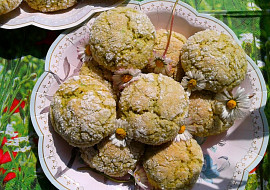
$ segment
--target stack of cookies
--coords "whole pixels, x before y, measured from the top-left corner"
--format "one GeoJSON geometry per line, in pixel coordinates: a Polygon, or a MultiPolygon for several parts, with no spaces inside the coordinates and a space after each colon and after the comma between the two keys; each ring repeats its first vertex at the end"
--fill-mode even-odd
{"type": "Polygon", "coordinates": [[[219,134],[229,129],[237,118],[244,117],[248,108],[249,99],[241,87],[237,88],[244,79],[247,71],[247,62],[244,51],[232,38],[224,34],[209,30],[201,31],[188,38],[176,32],[162,29],[156,30],[147,15],[133,9],[124,7],[119,7],[99,14],[91,27],[89,40],[80,49],[78,56],[84,63],[79,76],[71,77],[61,84],[51,103],[50,116],[55,131],[71,145],[80,148],[82,157],[86,164],[100,172],[113,177],[122,177],[130,174],[134,176],[138,185],[143,188],[168,189],[191,189],[199,177],[204,161],[201,147],[193,137],[197,136],[204,137],[219,134]],[[139,165],[144,169],[138,169],[139,165]]]}

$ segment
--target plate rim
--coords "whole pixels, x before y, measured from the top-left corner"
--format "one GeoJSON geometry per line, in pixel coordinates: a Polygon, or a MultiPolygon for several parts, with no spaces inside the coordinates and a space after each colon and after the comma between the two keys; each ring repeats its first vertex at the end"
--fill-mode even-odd
{"type": "MultiPolygon", "coordinates": [[[[93,15],[99,12],[104,11],[115,8],[125,2],[123,1],[125,0],[120,0],[114,4],[110,6],[104,7],[93,7],[88,13],[78,20],[77,20],[74,22],[63,25],[54,26],[46,25],[36,21],[36,16],[29,15],[31,16],[28,17],[32,17],[31,21],[24,22],[17,24],[7,24],[5,23],[1,25],[0,23],[0,28],[5,29],[16,29],[32,25],[43,29],[52,30],[60,30],[72,28],[76,27],[85,22],[93,15]]],[[[75,7],[71,8],[72,9],[75,7]]],[[[44,14],[46,14],[45,12],[44,14]]]]}
{"type": "MultiPolygon", "coordinates": [[[[39,159],[42,167],[47,177],[57,188],[61,189],[65,189],[55,179],[51,177],[50,172],[47,167],[43,159],[43,155],[42,146],[44,137],[38,126],[35,116],[34,110],[35,100],[37,90],[41,83],[46,77],[48,75],[49,71],[50,58],[54,49],[57,45],[66,35],[75,30],[80,26],[72,28],[66,30],[62,33],[57,38],[50,47],[46,56],[45,63],[44,72],[39,78],[31,94],[30,111],[31,118],[34,128],[39,136],[40,140],[38,144],[38,149],[39,159]]],[[[248,176],[249,172],[259,164],[262,159],[267,147],[269,139],[269,132],[268,121],[264,112],[265,107],[267,99],[267,91],[265,81],[261,71],[252,59],[246,54],[246,58],[255,71],[262,87],[262,92],[261,90],[262,95],[261,106],[258,110],[262,120],[262,124],[264,125],[263,132],[264,134],[261,149],[256,158],[252,161],[250,165],[243,169],[242,180],[238,185],[237,189],[244,190],[248,176]]],[[[178,4],[188,9],[192,12],[198,17],[202,17],[211,20],[215,21],[228,31],[237,43],[241,46],[241,43],[234,32],[227,25],[221,21],[209,15],[197,12],[194,8],[189,5],[185,3],[180,1],[178,4]]],[[[176,0],[147,0],[139,2],[140,1],[133,0],[129,1],[126,1],[119,6],[126,6],[132,4],[139,5],[139,6],[144,4],[156,2],[161,2],[161,1],[174,3],[176,0]]]]}

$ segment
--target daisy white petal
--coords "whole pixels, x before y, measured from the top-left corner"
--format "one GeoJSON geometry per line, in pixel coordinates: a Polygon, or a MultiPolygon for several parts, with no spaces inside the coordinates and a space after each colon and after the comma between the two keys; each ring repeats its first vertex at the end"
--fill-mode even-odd
{"type": "Polygon", "coordinates": [[[88,61],[92,60],[92,55],[90,50],[90,46],[88,41],[90,41],[86,38],[83,39],[79,41],[79,45],[77,47],[78,58],[84,63],[84,62],[88,62],[88,61]]]}
{"type": "Polygon", "coordinates": [[[128,128],[128,122],[124,119],[116,119],[115,124],[117,127],[118,128],[124,128],[124,130],[127,126],[128,128]]]}
{"type": "Polygon", "coordinates": [[[115,124],[117,128],[115,132],[116,133],[114,133],[109,137],[109,141],[110,139],[112,143],[113,144],[119,147],[126,147],[128,141],[127,136],[126,130],[128,123],[126,120],[118,119],[117,119],[115,124]]]}
{"type": "Polygon", "coordinates": [[[170,76],[173,74],[173,70],[170,64],[172,61],[171,59],[165,56],[159,54],[155,51],[153,52],[154,56],[154,59],[151,59],[149,62],[148,68],[153,72],[157,74],[161,73],[161,74],[165,75],[170,76]]]}
{"type": "Polygon", "coordinates": [[[186,141],[192,138],[192,136],[188,130],[187,130],[185,125],[182,125],[180,128],[179,132],[175,138],[174,141],[178,142],[182,141],[186,141]]]}
{"type": "Polygon", "coordinates": [[[191,89],[188,88],[186,91],[188,97],[190,97],[191,93],[191,89]]]}
{"type": "Polygon", "coordinates": [[[189,81],[189,77],[185,77],[187,76],[183,77],[182,82],[181,80],[181,85],[186,89],[187,89],[188,81],[189,81]]]}
{"type": "Polygon", "coordinates": [[[191,132],[191,134],[195,132],[196,130],[196,126],[191,125],[195,122],[194,121],[192,117],[186,117],[184,122],[187,129],[190,134],[191,132]]]}
{"type": "Polygon", "coordinates": [[[199,71],[188,71],[187,73],[186,71],[186,76],[184,76],[181,82],[181,84],[184,88],[185,89],[191,91],[199,90],[199,91],[204,89],[206,85],[206,81],[204,75],[199,71]]]}
{"type": "Polygon", "coordinates": [[[137,69],[124,69],[122,68],[114,72],[114,75],[112,77],[113,81],[113,85],[115,89],[117,89],[121,90],[132,82],[136,80],[138,80],[138,76],[140,76],[141,72],[141,70],[137,69]]]}
{"type": "Polygon", "coordinates": [[[186,76],[189,78],[193,78],[193,75],[191,71],[187,71],[189,72],[186,72],[186,76]]]}
{"type": "Polygon", "coordinates": [[[183,131],[185,132],[181,134],[177,134],[177,135],[174,140],[177,142],[182,141],[186,141],[192,138],[192,135],[186,130],[187,131],[183,131]]]}
{"type": "Polygon", "coordinates": [[[149,183],[145,172],[143,168],[144,167],[138,166],[137,166],[134,172],[131,170],[128,171],[129,174],[133,176],[135,180],[135,184],[139,186],[139,188],[144,189],[142,190],[146,190],[151,189],[151,187],[149,183]]]}
{"type": "Polygon", "coordinates": [[[110,139],[113,145],[114,144],[116,146],[121,147],[125,147],[126,145],[126,140],[124,139],[117,138],[116,134],[114,133],[109,137],[109,141],[110,139]]]}
{"type": "Polygon", "coordinates": [[[261,68],[265,67],[265,62],[261,61],[262,60],[257,60],[257,65],[260,69],[261,68]]]}
{"type": "Polygon", "coordinates": [[[221,117],[229,122],[232,122],[236,120],[237,119],[245,117],[245,115],[247,115],[250,105],[249,96],[245,93],[245,89],[240,87],[237,88],[237,89],[230,94],[227,90],[224,90],[224,92],[217,94],[215,98],[217,101],[223,105],[221,117]]]}
{"type": "Polygon", "coordinates": [[[199,90],[203,90],[205,88],[205,84],[200,83],[198,84],[197,85],[197,89],[199,90]]]}
{"type": "Polygon", "coordinates": [[[128,86],[129,84],[137,80],[139,80],[140,76],[135,76],[137,77],[133,77],[129,82],[121,84],[119,87],[120,89],[121,90],[128,86]]]}
{"type": "Polygon", "coordinates": [[[231,99],[229,98],[224,94],[222,93],[218,93],[215,97],[216,100],[221,101],[227,101],[231,99]]]}
{"type": "Polygon", "coordinates": [[[227,90],[224,90],[224,93],[228,100],[232,99],[232,97],[227,90]]]}
{"type": "Polygon", "coordinates": [[[238,88],[235,93],[234,96],[234,97],[238,97],[238,98],[243,95],[244,96],[246,95],[242,93],[246,90],[244,88],[238,87],[238,88]]]}

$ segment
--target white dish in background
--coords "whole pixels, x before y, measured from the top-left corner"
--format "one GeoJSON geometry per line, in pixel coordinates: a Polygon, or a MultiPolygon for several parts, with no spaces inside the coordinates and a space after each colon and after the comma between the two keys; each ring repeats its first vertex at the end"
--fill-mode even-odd
{"type": "Polygon", "coordinates": [[[113,8],[124,1],[120,0],[102,0],[104,1],[96,0],[82,0],[74,6],[65,10],[57,11],[56,12],[44,13],[36,11],[28,6],[26,2],[22,2],[20,6],[16,9],[6,14],[0,15],[0,28],[9,29],[14,29],[19,28],[30,25],[34,25],[38,27],[50,30],[56,30],[67,29],[79,25],[87,19],[92,15],[97,12],[104,11],[113,8]]]}
{"type": "MultiPolygon", "coordinates": [[[[36,84],[31,97],[31,118],[34,126],[39,136],[39,157],[43,170],[50,181],[59,189],[88,189],[94,186],[97,189],[129,189],[134,187],[132,186],[114,183],[95,173],[90,171],[77,171],[78,167],[85,166],[78,156],[71,168],[66,168],[71,156],[71,152],[72,148],[59,136],[54,131],[48,124],[48,110],[50,103],[51,96],[55,93],[61,81],[56,79],[52,73],[63,79],[73,74],[81,65],[77,57],[76,47],[81,39],[88,38],[87,28],[91,25],[95,18],[94,16],[86,25],[74,30],[68,30],[59,36],[49,50],[46,59],[45,71],[36,84]]],[[[243,119],[239,120],[225,133],[210,137],[202,144],[205,159],[205,163],[201,175],[193,189],[199,190],[218,189],[243,189],[247,180],[249,172],[259,163],[263,156],[267,146],[268,140],[268,124],[263,110],[266,103],[267,92],[263,77],[259,69],[253,61],[247,55],[248,65],[248,71],[246,77],[241,86],[245,88],[246,92],[253,95],[251,102],[250,114],[243,119]]],[[[179,2],[176,8],[176,12],[173,30],[181,33],[187,37],[191,36],[196,32],[207,28],[223,32],[231,36],[240,44],[235,34],[222,22],[212,17],[198,13],[191,7],[186,4],[179,2]]],[[[157,29],[162,28],[168,28],[170,16],[174,2],[166,1],[153,1],[134,2],[132,1],[125,6],[140,10],[148,15],[157,29]]]]}

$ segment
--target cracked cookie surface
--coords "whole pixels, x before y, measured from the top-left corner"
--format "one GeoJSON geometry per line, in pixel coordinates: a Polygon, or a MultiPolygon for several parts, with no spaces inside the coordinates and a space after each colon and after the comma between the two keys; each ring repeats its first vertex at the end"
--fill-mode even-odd
{"type": "MultiPolygon", "coordinates": [[[[171,37],[170,42],[166,55],[166,57],[171,59],[172,61],[170,64],[171,68],[172,66],[173,74],[173,78],[175,78],[177,73],[177,68],[179,61],[181,53],[180,52],[181,49],[187,40],[186,37],[179,33],[173,31],[171,37]]],[[[156,40],[153,51],[154,50],[158,55],[163,55],[164,52],[166,48],[168,39],[168,31],[164,29],[158,29],[156,33],[156,40]]],[[[179,66],[181,65],[180,63],[179,66]]]]}
{"type": "Polygon", "coordinates": [[[31,8],[42,12],[50,12],[60,10],[66,9],[76,4],[77,2],[77,0],[25,0],[31,8]]]}
{"type": "Polygon", "coordinates": [[[96,61],[92,60],[89,61],[84,63],[83,63],[82,67],[81,67],[79,75],[84,75],[89,76],[98,80],[109,88],[111,92],[114,96],[113,96],[115,100],[117,99],[116,94],[116,92],[114,91],[110,80],[112,80],[112,72],[100,66],[96,61]]]}
{"type": "Polygon", "coordinates": [[[243,49],[229,36],[225,34],[217,32],[213,30],[206,30],[198,32],[189,38],[186,43],[182,48],[181,53],[181,62],[184,72],[193,71],[200,71],[204,76],[206,81],[206,85],[205,89],[215,92],[220,92],[225,89],[230,90],[237,86],[244,80],[247,70],[247,62],[246,55],[243,49]]]}
{"type": "Polygon", "coordinates": [[[203,91],[197,92],[199,91],[195,92],[192,92],[189,101],[190,101],[189,108],[189,112],[188,114],[186,126],[190,131],[193,135],[204,137],[212,135],[216,135],[221,133],[229,129],[233,124],[233,123],[228,122],[221,118],[222,108],[216,103],[216,99],[215,101],[211,92],[203,91]]]}
{"type": "Polygon", "coordinates": [[[91,59],[93,60],[87,61],[89,62],[84,62],[80,70],[80,75],[85,75],[98,79],[102,81],[106,80],[111,82],[113,73],[110,71],[99,65],[98,64],[95,60],[91,59]]]}
{"type": "Polygon", "coordinates": [[[172,140],[177,134],[180,127],[183,123],[188,111],[188,104],[189,102],[188,97],[182,86],[177,82],[171,78],[163,75],[150,73],[151,74],[142,74],[138,80],[133,82],[122,91],[119,103],[120,116],[129,122],[131,130],[128,130],[129,136],[142,143],[153,145],[158,145],[172,140]]]}
{"type": "Polygon", "coordinates": [[[191,140],[185,141],[174,142],[163,144],[160,146],[151,146],[147,147],[143,160],[143,166],[145,170],[149,182],[154,188],[159,189],[168,189],[172,190],[177,189],[190,189],[196,182],[202,169],[203,163],[203,156],[202,149],[194,139],[189,139],[191,140]]]}
{"type": "Polygon", "coordinates": [[[90,48],[94,59],[101,65],[108,69],[113,71],[119,68],[127,68],[142,69],[147,65],[149,58],[151,58],[152,53],[156,35],[154,27],[147,15],[140,12],[131,8],[123,7],[119,7],[114,9],[101,13],[96,19],[91,28],[90,33],[90,48]]]}
{"type": "Polygon", "coordinates": [[[105,137],[113,133],[115,129],[116,111],[116,103],[110,90],[107,86],[106,86],[96,79],[86,76],[74,76],[61,84],[54,96],[50,108],[50,116],[52,124],[56,132],[62,136],[69,144],[79,147],[92,146],[98,143],[105,137]]]}
{"type": "Polygon", "coordinates": [[[0,3],[0,15],[5,14],[13,10],[19,6],[21,4],[22,0],[1,0],[0,3]]]}
{"type": "Polygon", "coordinates": [[[143,144],[133,141],[129,142],[126,147],[119,147],[115,145],[107,138],[98,143],[96,147],[91,147],[81,148],[81,156],[86,163],[91,167],[110,176],[115,177],[121,177],[127,174],[129,170],[134,170],[139,159],[142,154],[143,154],[144,148],[143,144]]]}

